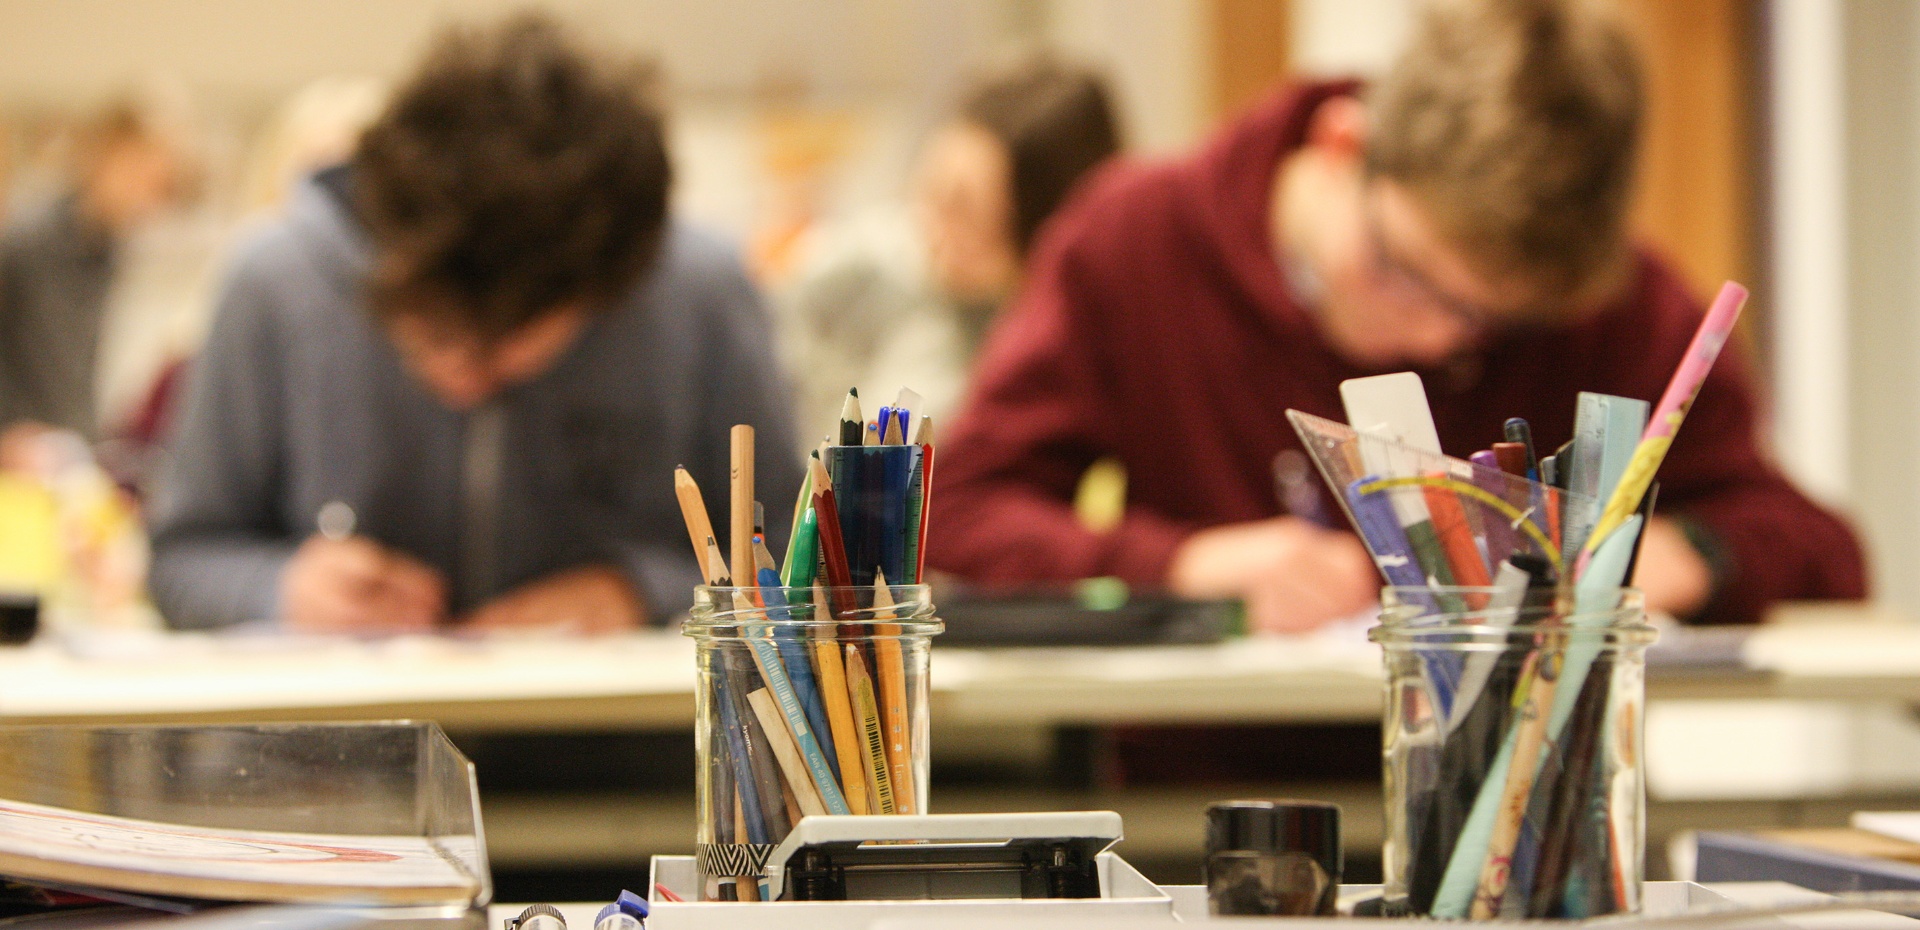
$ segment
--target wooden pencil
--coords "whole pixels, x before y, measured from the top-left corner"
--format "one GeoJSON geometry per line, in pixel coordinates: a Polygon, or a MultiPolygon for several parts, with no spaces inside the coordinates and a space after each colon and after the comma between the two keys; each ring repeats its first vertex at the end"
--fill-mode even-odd
{"type": "Polygon", "coordinates": [[[841,445],[860,445],[864,440],[864,421],[856,387],[850,390],[843,404],[837,442],[841,445]]]}
{"type": "MultiPolygon", "coordinates": [[[[859,748],[860,737],[853,713],[844,666],[832,628],[815,627],[822,632],[812,643],[820,693],[825,704],[845,798],[852,813],[858,815],[870,813],[867,791],[861,789],[864,768],[859,748]]],[[[814,586],[816,609],[826,608],[829,603],[823,587],[814,586]]]]}
{"type": "Polygon", "coordinates": [[[858,743],[871,814],[897,814],[896,796],[892,790],[884,729],[872,680],[858,644],[844,643],[845,673],[850,701],[862,737],[858,743]]]}
{"type": "Polygon", "coordinates": [[[707,573],[705,580],[710,587],[726,587],[732,584],[725,558],[721,553],[716,539],[710,533],[706,538],[706,557],[705,562],[707,573]]]}
{"type": "Polygon", "coordinates": [[[849,600],[853,583],[839,515],[835,489],[822,461],[817,455],[810,459],[809,467],[813,477],[814,496],[813,500],[819,537],[819,549],[826,571],[830,594],[833,598],[831,609],[837,619],[855,608],[849,600]]]}
{"type": "Polygon", "coordinates": [[[700,569],[700,575],[703,580],[711,579],[713,575],[706,563],[705,541],[714,534],[708,511],[698,484],[684,466],[677,466],[674,474],[675,490],[695,553],[696,562],[700,569]]]}
{"type": "Polygon", "coordinates": [[[754,563],[751,539],[753,531],[753,512],[755,497],[755,431],[751,425],[741,424],[733,427],[731,432],[730,531],[730,564],[744,576],[736,582],[747,587],[752,587],[752,567],[754,563]]]}
{"type": "Polygon", "coordinates": [[[827,811],[796,745],[787,730],[784,716],[772,694],[765,688],[748,693],[748,700],[767,735],[770,746],[792,792],[802,815],[825,815],[827,811]]]}
{"type": "MultiPolygon", "coordinates": [[[[887,759],[897,812],[903,814],[917,814],[914,767],[910,743],[912,729],[909,717],[903,654],[899,640],[901,629],[898,624],[874,624],[875,658],[880,684],[881,709],[886,738],[887,759]]],[[[889,609],[894,603],[884,572],[879,570],[875,581],[874,602],[877,617],[890,620],[894,615],[889,609]]]]}

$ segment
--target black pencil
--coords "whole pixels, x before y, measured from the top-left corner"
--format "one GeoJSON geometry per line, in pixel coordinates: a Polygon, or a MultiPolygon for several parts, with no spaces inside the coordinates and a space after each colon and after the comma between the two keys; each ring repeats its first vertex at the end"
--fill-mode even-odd
{"type": "Polygon", "coordinates": [[[849,391],[842,408],[838,433],[839,445],[848,446],[861,445],[864,441],[864,418],[862,414],[856,387],[849,391]]]}
{"type": "Polygon", "coordinates": [[[1503,426],[1503,436],[1506,441],[1520,444],[1524,447],[1527,466],[1526,476],[1529,480],[1540,481],[1540,463],[1536,452],[1529,422],[1520,416],[1507,419],[1503,426]]]}

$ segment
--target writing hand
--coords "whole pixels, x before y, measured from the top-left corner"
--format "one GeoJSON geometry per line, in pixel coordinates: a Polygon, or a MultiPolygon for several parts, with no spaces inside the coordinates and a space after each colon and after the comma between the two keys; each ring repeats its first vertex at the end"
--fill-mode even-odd
{"type": "Polygon", "coordinates": [[[1324,529],[1300,518],[1288,516],[1211,528],[1194,534],[1177,550],[1169,572],[1168,584],[1178,594],[1194,597],[1239,597],[1244,603],[1250,628],[1257,632],[1305,632],[1363,611],[1376,600],[1381,582],[1365,546],[1352,534],[1324,529]]]}

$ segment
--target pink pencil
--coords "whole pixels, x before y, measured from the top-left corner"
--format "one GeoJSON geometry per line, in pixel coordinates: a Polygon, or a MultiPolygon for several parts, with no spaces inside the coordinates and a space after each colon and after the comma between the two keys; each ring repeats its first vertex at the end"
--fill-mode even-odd
{"type": "Polygon", "coordinates": [[[1732,331],[1749,293],[1742,285],[1730,281],[1723,284],[1658,403],[1627,466],[1581,551],[1575,575],[1583,573],[1591,555],[1609,534],[1635,512],[1700,389],[1732,331]]]}

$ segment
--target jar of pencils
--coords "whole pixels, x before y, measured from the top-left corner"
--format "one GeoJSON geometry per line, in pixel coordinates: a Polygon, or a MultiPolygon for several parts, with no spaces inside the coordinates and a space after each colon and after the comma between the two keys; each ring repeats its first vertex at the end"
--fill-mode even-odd
{"type": "Polygon", "coordinates": [[[1643,709],[1645,648],[1654,638],[1637,591],[1630,589],[1391,587],[1384,591],[1381,622],[1369,635],[1384,647],[1388,691],[1383,723],[1385,792],[1384,905],[1389,913],[1447,918],[1582,918],[1640,909],[1644,845],[1643,709]]]}
{"type": "Polygon", "coordinates": [[[684,632],[695,639],[697,656],[696,733],[698,817],[696,862],[703,901],[764,901],[770,854],[802,817],[812,814],[926,814],[929,753],[928,676],[931,637],[941,631],[927,585],[882,585],[869,587],[755,588],[699,587],[684,632]]]}

